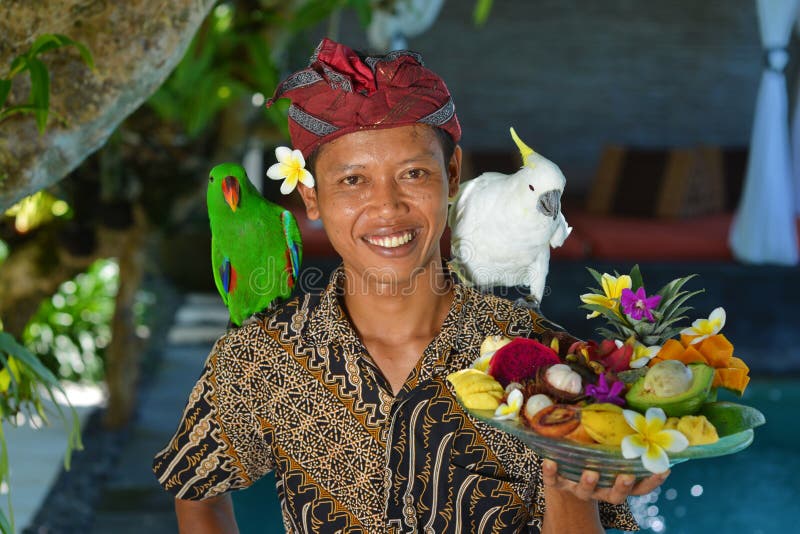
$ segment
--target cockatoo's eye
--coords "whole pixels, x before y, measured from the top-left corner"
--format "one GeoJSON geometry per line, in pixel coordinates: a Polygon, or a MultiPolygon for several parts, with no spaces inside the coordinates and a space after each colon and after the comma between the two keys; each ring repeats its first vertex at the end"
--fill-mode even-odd
{"type": "Polygon", "coordinates": [[[534,185],[529,184],[529,188],[530,190],[535,192],[535,190],[533,186],[534,185]]]}

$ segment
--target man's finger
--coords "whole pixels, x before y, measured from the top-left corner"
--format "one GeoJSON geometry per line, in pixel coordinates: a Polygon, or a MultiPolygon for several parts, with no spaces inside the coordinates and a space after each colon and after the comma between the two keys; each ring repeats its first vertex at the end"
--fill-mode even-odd
{"type": "Polygon", "coordinates": [[[635,482],[635,477],[632,475],[626,474],[628,475],[619,475],[616,477],[614,485],[609,489],[603,500],[612,504],[622,504],[626,499],[632,490],[635,482]]]}
{"type": "Polygon", "coordinates": [[[557,483],[557,464],[553,461],[548,459],[544,459],[542,463],[542,474],[543,484],[549,486],[555,486],[557,483]]]}
{"type": "Polygon", "coordinates": [[[671,472],[669,470],[663,473],[654,475],[638,482],[633,488],[631,495],[643,495],[652,491],[663,483],[671,472]]]}
{"type": "Polygon", "coordinates": [[[588,500],[592,498],[599,480],[599,475],[596,471],[585,470],[582,474],[581,478],[574,491],[574,494],[579,498],[583,500],[588,500]]]}

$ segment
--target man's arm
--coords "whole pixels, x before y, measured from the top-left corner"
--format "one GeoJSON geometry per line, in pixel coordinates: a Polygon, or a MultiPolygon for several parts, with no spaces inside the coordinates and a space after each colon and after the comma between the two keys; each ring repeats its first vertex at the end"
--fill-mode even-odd
{"type": "Polygon", "coordinates": [[[229,494],[197,501],[186,500],[175,498],[175,507],[180,533],[185,534],[238,534],[239,530],[235,520],[232,500],[229,494]]]}
{"type": "Polygon", "coordinates": [[[663,483],[669,475],[669,471],[648,477],[637,482],[633,475],[618,475],[612,487],[598,487],[599,473],[585,469],[579,482],[572,482],[558,475],[558,465],[551,460],[543,460],[542,465],[542,477],[546,506],[543,523],[542,534],[560,534],[573,533],[580,534],[605,532],[600,521],[598,509],[598,500],[614,504],[622,504],[631,496],[643,495],[652,491],[663,483]]]}

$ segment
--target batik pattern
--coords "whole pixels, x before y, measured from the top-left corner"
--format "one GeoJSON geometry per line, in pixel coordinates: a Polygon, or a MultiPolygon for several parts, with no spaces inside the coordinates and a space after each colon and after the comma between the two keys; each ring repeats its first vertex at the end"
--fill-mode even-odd
{"type": "MultiPolygon", "coordinates": [[[[539,532],[544,506],[539,460],[522,442],[465,414],[445,379],[448,373],[470,366],[487,334],[538,335],[548,324],[540,317],[507,301],[456,284],[454,301],[438,335],[426,349],[400,392],[396,396],[350,324],[338,300],[344,272],[337,269],[323,294],[300,296],[224,335],[213,347],[202,375],[192,391],[179,428],[169,445],[155,457],[154,469],[161,485],[183,499],[203,499],[246,486],[273,469],[287,532],[539,532]]],[[[624,529],[637,528],[626,506],[600,508],[604,525],[624,529]]]]}

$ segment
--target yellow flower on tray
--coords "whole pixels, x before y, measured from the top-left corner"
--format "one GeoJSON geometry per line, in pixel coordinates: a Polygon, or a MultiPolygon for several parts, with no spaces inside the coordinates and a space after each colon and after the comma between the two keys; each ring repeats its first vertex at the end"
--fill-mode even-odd
{"type": "Polygon", "coordinates": [[[637,433],[623,437],[621,444],[622,456],[629,459],[641,457],[643,466],[652,473],[663,473],[669,469],[669,460],[667,452],[681,452],[689,446],[688,439],[680,431],[665,429],[667,417],[661,408],[650,407],[644,415],[631,410],[623,410],[623,414],[630,427],[634,429],[637,433]]]}
{"type": "Polygon", "coordinates": [[[633,345],[633,351],[630,362],[630,368],[634,369],[643,367],[661,351],[661,346],[647,346],[634,339],[629,339],[625,342],[633,345]]]}
{"type": "MultiPolygon", "coordinates": [[[[617,312],[619,305],[620,297],[623,289],[630,289],[632,285],[632,278],[628,275],[622,275],[617,277],[604,273],[601,279],[601,283],[603,294],[589,293],[580,296],[581,301],[587,304],[592,304],[602,306],[617,312]]],[[[594,311],[586,316],[588,318],[593,318],[600,315],[598,311],[594,311]]]]}

